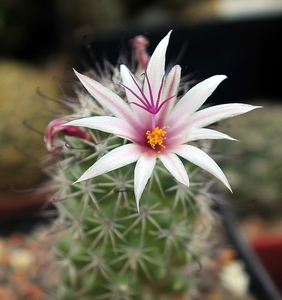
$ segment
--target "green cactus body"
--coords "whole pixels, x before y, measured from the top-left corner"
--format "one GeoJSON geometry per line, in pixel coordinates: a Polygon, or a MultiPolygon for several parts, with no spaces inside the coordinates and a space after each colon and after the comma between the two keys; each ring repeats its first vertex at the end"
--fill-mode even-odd
{"type": "MultiPolygon", "coordinates": [[[[159,165],[143,194],[139,213],[136,207],[133,191],[133,169],[131,165],[115,171],[72,185],[77,178],[96,161],[96,157],[82,161],[89,156],[89,151],[95,152],[95,147],[73,138],[68,143],[70,149],[64,149],[64,154],[66,158],[57,164],[64,177],[65,187],[55,195],[55,202],[59,208],[60,216],[58,222],[62,229],[57,242],[57,250],[62,268],[62,279],[64,284],[63,299],[172,299],[179,294],[187,293],[192,278],[189,266],[196,264],[200,256],[200,249],[196,242],[195,232],[196,223],[201,214],[201,208],[199,203],[203,203],[205,194],[201,186],[195,184],[189,189],[172,178],[170,174],[159,165]],[[75,155],[73,149],[79,149],[75,155]]],[[[101,147],[106,149],[120,142],[119,139],[107,139],[107,136],[100,136],[101,141],[95,141],[101,147]]]]}

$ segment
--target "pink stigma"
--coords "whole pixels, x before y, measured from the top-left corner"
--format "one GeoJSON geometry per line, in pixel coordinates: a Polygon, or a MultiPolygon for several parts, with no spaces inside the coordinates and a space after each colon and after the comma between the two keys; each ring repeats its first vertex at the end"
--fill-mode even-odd
{"type": "Polygon", "coordinates": [[[126,89],[132,93],[142,104],[135,102],[129,102],[129,104],[133,104],[145,110],[154,115],[156,115],[160,110],[166,102],[175,97],[177,95],[174,95],[166,99],[160,103],[160,100],[164,84],[165,75],[163,76],[158,92],[157,99],[155,102],[154,98],[152,88],[150,81],[146,72],[144,73],[145,77],[145,83],[146,81],[148,85],[149,95],[149,100],[146,96],[134,77],[130,74],[134,83],[141,94],[139,95],[133,91],[133,90],[121,83],[120,84],[126,89]]]}

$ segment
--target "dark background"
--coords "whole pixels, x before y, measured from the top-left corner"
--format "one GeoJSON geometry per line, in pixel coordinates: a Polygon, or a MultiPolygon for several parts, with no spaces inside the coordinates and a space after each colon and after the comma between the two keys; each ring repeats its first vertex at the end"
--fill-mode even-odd
{"type": "MultiPolygon", "coordinates": [[[[174,61],[181,65],[183,75],[188,75],[193,80],[201,80],[216,74],[224,74],[228,76],[228,80],[224,81],[209,99],[210,102],[217,103],[240,102],[257,100],[258,98],[270,101],[281,101],[282,95],[281,83],[282,55],[282,45],[279,38],[282,32],[282,18],[275,18],[242,20],[199,25],[188,28],[178,28],[173,31],[167,53],[168,61],[174,61]],[[180,53],[181,58],[177,59],[180,53]]],[[[109,37],[97,35],[92,43],[90,52],[100,61],[105,57],[114,63],[118,58],[120,50],[124,48],[123,40],[128,40],[138,34],[145,34],[151,42],[150,54],[157,44],[167,33],[169,28],[156,30],[144,31],[136,28],[117,32],[109,37]]],[[[91,60],[89,53],[83,51],[81,57],[87,57],[91,60]]],[[[77,61],[78,67],[83,68],[77,61]]]]}
{"type": "MultiPolygon", "coordinates": [[[[85,50],[91,43],[91,51],[99,62],[106,56],[110,61],[115,62],[120,50],[126,45],[126,41],[138,34],[144,34],[151,40],[150,53],[159,41],[170,29],[174,29],[168,51],[168,59],[175,59],[185,44],[186,48],[179,62],[183,69],[183,74],[191,74],[193,79],[201,80],[215,74],[226,74],[230,80],[225,81],[212,97],[211,102],[234,102],[257,98],[266,98],[270,100],[280,101],[282,93],[280,86],[280,75],[282,64],[282,46],[280,41],[282,30],[282,15],[231,19],[207,19],[203,21],[189,22],[191,16],[187,16],[185,23],[177,18],[184,2],[178,1],[162,1],[136,1],[133,6],[130,1],[117,1],[121,11],[118,16],[110,13],[110,7],[97,11],[98,6],[93,6],[94,12],[87,11],[87,5],[92,1],[57,1],[53,0],[43,1],[10,1],[4,0],[0,7],[0,43],[0,58],[22,60],[38,66],[54,59],[67,58],[66,70],[76,65],[82,72],[88,62],[91,66],[91,61],[85,50]],[[135,21],[141,18],[137,13],[146,9],[166,12],[157,25],[151,22],[135,21]]],[[[195,1],[186,1],[192,6],[195,1]]],[[[152,18],[157,18],[157,12],[152,18]]]]}

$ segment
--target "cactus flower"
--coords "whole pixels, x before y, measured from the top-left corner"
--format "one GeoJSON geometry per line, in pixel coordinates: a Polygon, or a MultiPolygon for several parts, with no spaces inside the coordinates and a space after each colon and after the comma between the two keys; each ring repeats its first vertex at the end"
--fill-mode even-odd
{"type": "Polygon", "coordinates": [[[234,139],[227,135],[212,129],[204,128],[212,123],[253,110],[256,106],[235,103],[218,105],[198,110],[206,100],[227,76],[221,75],[213,76],[197,84],[178,100],[181,67],[176,65],[167,73],[165,73],[165,57],[171,31],[169,32],[158,45],[151,57],[143,76],[143,82],[134,77],[125,65],[120,65],[120,72],[122,80],[121,86],[125,89],[127,101],[125,101],[115,93],[94,80],[75,71],[76,75],[84,86],[97,102],[110,112],[112,116],[97,116],[84,118],[71,121],[66,125],[85,127],[111,133],[128,141],[127,143],[112,150],[96,161],[76,182],[86,180],[135,162],[134,181],[134,191],[138,210],[141,196],[158,160],[162,163],[169,172],[182,184],[189,186],[188,174],[179,156],[211,173],[222,182],[227,188],[231,190],[229,183],[223,172],[213,159],[200,149],[187,143],[204,139],[234,139]]]}

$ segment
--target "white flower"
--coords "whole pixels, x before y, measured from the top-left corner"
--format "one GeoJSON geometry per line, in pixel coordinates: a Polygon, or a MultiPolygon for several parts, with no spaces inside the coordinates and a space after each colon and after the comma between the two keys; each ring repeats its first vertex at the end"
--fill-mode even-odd
{"type": "Polygon", "coordinates": [[[211,77],[193,87],[179,100],[177,98],[179,86],[181,68],[177,65],[173,67],[169,73],[165,75],[165,57],[171,31],[158,45],[149,62],[145,72],[143,85],[141,86],[125,65],[121,65],[120,70],[122,81],[121,85],[125,88],[128,103],[113,92],[94,80],[84,75],[75,72],[80,81],[95,99],[114,116],[95,116],[71,121],[67,125],[86,127],[114,134],[131,142],[115,149],[106,154],[90,167],[76,182],[88,179],[122,167],[136,161],[134,176],[134,190],[138,210],[140,198],[148,180],[151,176],[158,158],[171,174],[180,182],[188,187],[189,183],[188,175],[183,164],[178,156],[187,160],[211,173],[221,181],[231,190],[229,183],[222,171],[212,158],[200,149],[187,144],[192,141],[204,139],[233,139],[227,135],[211,129],[203,128],[215,122],[253,110],[256,106],[244,104],[226,104],[214,106],[197,111],[226,76],[218,75],[211,77]]]}

